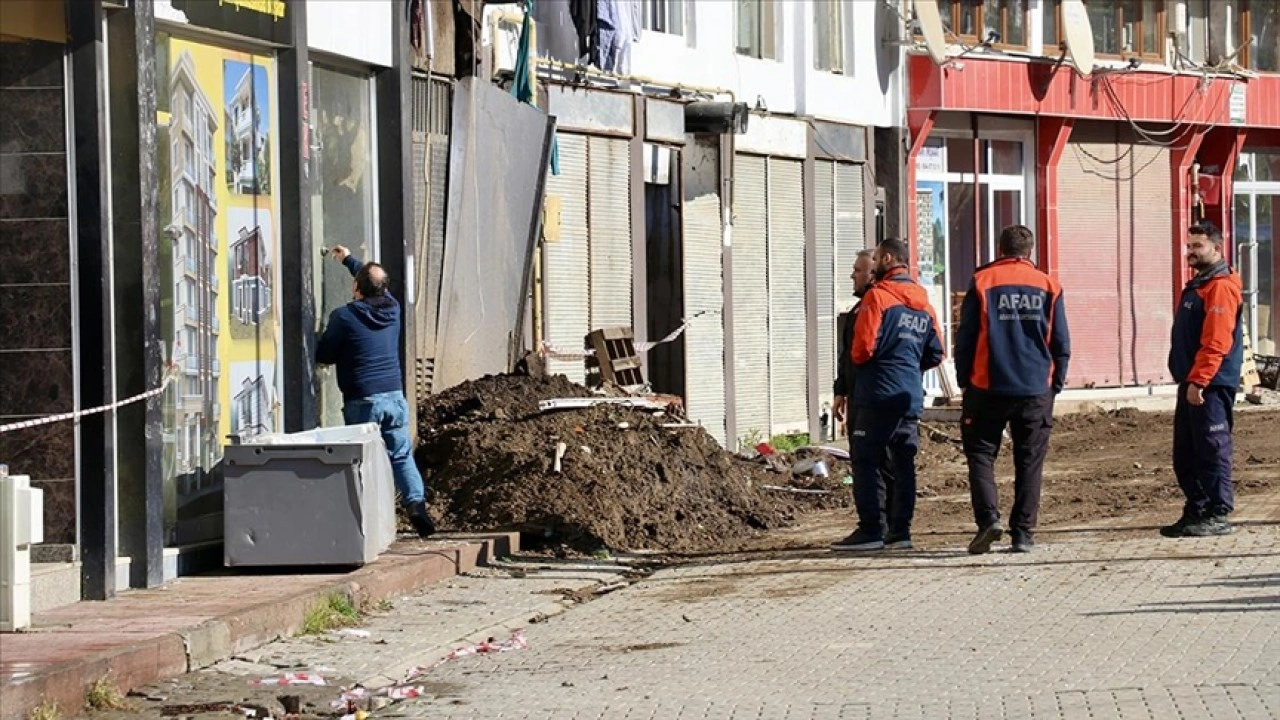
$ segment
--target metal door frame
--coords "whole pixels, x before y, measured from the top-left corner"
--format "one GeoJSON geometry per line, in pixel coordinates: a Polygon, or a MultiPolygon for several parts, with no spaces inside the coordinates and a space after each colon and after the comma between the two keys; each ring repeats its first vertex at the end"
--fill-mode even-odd
{"type": "MultiPolygon", "coordinates": [[[[1244,287],[1242,293],[1247,312],[1248,324],[1247,328],[1251,342],[1257,347],[1259,340],[1258,310],[1259,302],[1259,282],[1257,228],[1258,197],[1280,197],[1280,181],[1244,181],[1235,183],[1233,189],[1233,213],[1236,200],[1242,197],[1248,198],[1248,237],[1246,241],[1233,231],[1232,258],[1238,271],[1244,271],[1242,259],[1248,257],[1248,273],[1240,272],[1244,287]]],[[[1272,233],[1272,252],[1275,253],[1275,224],[1273,218],[1272,233]]],[[[1271,312],[1275,312],[1274,299],[1272,299],[1271,312]]],[[[1238,217],[1234,225],[1239,225],[1238,217]]]]}

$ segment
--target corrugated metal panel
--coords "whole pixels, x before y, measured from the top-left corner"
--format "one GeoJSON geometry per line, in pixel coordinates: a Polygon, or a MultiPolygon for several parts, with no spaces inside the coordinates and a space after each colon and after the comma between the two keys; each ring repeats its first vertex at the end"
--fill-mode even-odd
{"type": "MultiPolygon", "coordinates": [[[[1121,385],[1122,331],[1118,300],[1122,289],[1118,260],[1119,232],[1121,220],[1117,183],[1117,167],[1124,162],[1116,145],[1114,127],[1101,123],[1080,123],[1075,128],[1058,169],[1058,199],[1060,259],[1059,278],[1063,288],[1072,336],[1072,355],[1068,382],[1070,387],[1112,387],[1121,385]]],[[[1159,212],[1167,213],[1167,204],[1159,212]]]]}
{"type": "Polygon", "coordinates": [[[768,184],[769,206],[768,267],[770,355],[771,432],[804,431],[809,428],[808,387],[808,348],[805,264],[805,223],[802,161],[771,158],[768,164],[768,184]]]}
{"type": "MultiPolygon", "coordinates": [[[[852,283],[848,278],[852,271],[858,252],[874,244],[868,241],[866,230],[864,183],[863,169],[861,165],[852,163],[834,163],[834,191],[835,195],[834,210],[835,316],[846,311],[853,306],[852,283]]],[[[849,348],[842,348],[839,352],[848,352],[849,348]]]]}
{"type": "Polygon", "coordinates": [[[627,140],[590,136],[587,141],[588,155],[588,216],[590,239],[590,325],[592,329],[614,326],[632,326],[632,269],[630,148],[627,140]]]}
{"type": "Polygon", "coordinates": [[[702,141],[689,145],[683,154],[685,170],[683,213],[683,259],[685,315],[690,321],[685,333],[686,367],[686,411],[691,419],[702,424],[721,444],[727,445],[726,421],[723,310],[724,305],[720,208],[721,198],[716,189],[718,185],[719,144],[702,141]]]}
{"type": "MultiPolygon", "coordinates": [[[[558,241],[544,243],[543,248],[543,289],[546,338],[550,343],[569,351],[579,351],[589,330],[589,242],[587,216],[587,137],[561,133],[558,137],[560,175],[548,175],[546,193],[559,197],[561,218],[558,241]]],[[[554,374],[563,374],[575,382],[585,382],[584,363],[580,360],[565,360],[549,358],[548,371],[554,374]]]]}
{"type": "Polygon", "coordinates": [[[430,357],[435,357],[437,330],[445,245],[446,214],[448,191],[449,141],[448,135],[430,134],[429,139],[429,200],[426,251],[419,258],[425,258],[426,276],[423,288],[431,351],[430,357]]]}
{"type": "MultiPolygon", "coordinates": [[[[428,172],[428,144],[426,136],[415,132],[411,148],[413,167],[412,171],[414,218],[415,258],[426,258],[426,245],[424,231],[428,218],[429,199],[428,172]]],[[[433,316],[426,307],[428,301],[425,297],[416,313],[416,354],[421,357],[433,356],[435,343],[433,316]]],[[[417,281],[420,288],[424,285],[429,269],[429,263],[423,263],[419,269],[417,281]]],[[[414,112],[418,112],[415,104],[414,112]]]]}
{"type": "Polygon", "coordinates": [[[817,159],[815,166],[815,237],[817,312],[817,332],[819,397],[825,401],[830,401],[838,354],[836,338],[837,287],[841,286],[841,278],[847,277],[849,269],[836,266],[835,236],[837,207],[835,198],[836,176],[836,162],[817,159]]]}
{"type": "Polygon", "coordinates": [[[768,228],[766,178],[766,160],[760,157],[737,155],[734,160],[733,205],[732,301],[734,324],[733,360],[735,371],[734,393],[737,440],[756,433],[766,438],[770,435],[769,328],[769,300],[766,252],[768,228]]]}
{"type": "Polygon", "coordinates": [[[1126,353],[1124,382],[1137,385],[1170,383],[1172,379],[1167,370],[1169,332],[1173,319],[1173,271],[1172,184],[1171,161],[1169,149],[1145,145],[1134,145],[1126,163],[1129,171],[1123,174],[1128,178],[1120,188],[1123,223],[1121,229],[1121,268],[1126,277],[1123,316],[1127,339],[1123,347],[1126,353]]]}

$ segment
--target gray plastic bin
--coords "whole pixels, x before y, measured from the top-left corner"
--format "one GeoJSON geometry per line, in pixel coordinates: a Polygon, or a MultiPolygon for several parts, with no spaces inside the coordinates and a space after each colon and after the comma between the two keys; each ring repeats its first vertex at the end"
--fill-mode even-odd
{"type": "Polygon", "coordinates": [[[377,425],[365,424],[286,434],[262,435],[224,448],[224,560],[226,567],[271,566],[362,565],[372,561],[394,541],[396,525],[393,475],[377,425]]]}

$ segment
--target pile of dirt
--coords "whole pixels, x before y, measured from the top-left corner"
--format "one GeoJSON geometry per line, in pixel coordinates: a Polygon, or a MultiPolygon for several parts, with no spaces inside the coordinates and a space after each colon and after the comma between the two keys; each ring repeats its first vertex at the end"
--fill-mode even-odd
{"type": "Polygon", "coordinates": [[[829,458],[828,478],[796,477],[768,470],[762,463],[741,458],[725,451],[702,427],[662,427],[680,420],[668,414],[609,405],[539,413],[538,400],[562,397],[586,397],[590,392],[560,377],[547,380],[507,375],[468,383],[424,400],[420,414],[424,418],[416,459],[432,492],[442,528],[461,531],[516,530],[530,540],[581,552],[601,550],[692,552],[723,549],[764,530],[792,525],[804,511],[847,506],[850,492],[840,483],[848,467],[829,458]],[[559,473],[554,469],[557,445],[565,444],[559,473]]]}

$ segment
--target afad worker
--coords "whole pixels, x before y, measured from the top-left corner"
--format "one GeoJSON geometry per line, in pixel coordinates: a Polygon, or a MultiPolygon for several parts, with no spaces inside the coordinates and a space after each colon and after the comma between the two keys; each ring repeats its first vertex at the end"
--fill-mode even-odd
{"type": "Polygon", "coordinates": [[[918,448],[918,423],[923,410],[923,372],[939,365],[944,357],[937,321],[924,289],[912,281],[907,271],[909,248],[903,241],[888,238],[877,248],[877,280],[864,296],[855,323],[851,353],[856,375],[853,402],[856,415],[852,436],[854,463],[854,496],[859,525],[852,534],[830,546],[835,550],[911,549],[910,527],[914,512],[916,489],[915,460],[918,448]],[[878,481],[878,470],[886,451],[890,452],[894,468],[894,504],[889,508],[887,529],[881,515],[884,508],[878,481]]]}
{"type": "Polygon", "coordinates": [[[1233,529],[1227,517],[1234,509],[1232,474],[1233,403],[1240,384],[1243,360],[1242,281],[1224,260],[1222,231],[1207,222],[1189,229],[1186,258],[1197,274],[1185,287],[1174,317],[1168,367],[1179,387],[1174,420],[1173,469],[1186,500],[1181,518],[1160,531],[1165,537],[1197,537],[1229,534],[1233,529]]]}
{"type": "Polygon", "coordinates": [[[999,238],[1000,259],[977,270],[963,301],[955,342],[955,361],[958,385],[964,389],[961,434],[967,462],[973,511],[979,530],[967,549],[974,554],[985,554],[1003,534],[994,469],[1006,425],[1010,427],[1014,460],[1014,500],[1009,520],[1013,552],[1030,552],[1041,498],[1043,466],[1047,455],[1053,421],[1054,398],[1065,386],[1070,352],[1069,332],[1062,290],[1057,281],[1034,266],[1030,259],[1035,243],[1031,229],[1018,224],[1005,228],[999,238]]]}
{"type": "MultiPolygon", "coordinates": [[[[837,371],[833,386],[833,413],[836,421],[844,423],[852,451],[852,432],[856,422],[853,400],[856,374],[850,350],[852,346],[855,321],[861,306],[861,300],[874,282],[876,270],[875,249],[865,249],[858,252],[850,277],[853,283],[853,294],[857,301],[850,311],[840,316],[837,350],[837,371]]],[[[885,511],[893,505],[893,484],[894,472],[892,462],[887,453],[879,467],[877,492],[883,494],[885,511]]]]}
{"type": "Polygon", "coordinates": [[[426,509],[423,479],[414,462],[408,428],[409,408],[403,389],[399,350],[401,307],[389,291],[390,279],[378,263],[363,263],[342,246],[335,246],[331,255],[343,264],[355,278],[352,301],[332,312],[316,352],[317,364],[337,366],[337,383],[344,397],[343,416],[347,425],[370,423],[378,425],[390,459],[396,488],[416,533],[424,538],[435,533],[435,526],[426,509]]]}

